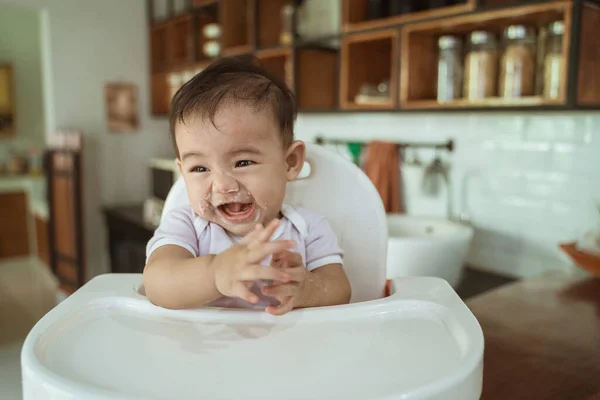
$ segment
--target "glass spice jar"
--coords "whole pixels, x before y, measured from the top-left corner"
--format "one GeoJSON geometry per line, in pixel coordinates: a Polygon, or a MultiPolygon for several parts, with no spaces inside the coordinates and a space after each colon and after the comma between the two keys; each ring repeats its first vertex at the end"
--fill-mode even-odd
{"type": "Polygon", "coordinates": [[[536,47],[536,34],[533,28],[522,25],[511,25],[504,32],[504,50],[500,64],[499,91],[500,97],[507,98],[514,98],[534,95],[535,89],[536,47]]]}
{"type": "Polygon", "coordinates": [[[544,58],[544,76],[543,91],[544,97],[551,99],[556,99],[560,97],[562,90],[563,73],[565,57],[563,50],[564,22],[557,21],[550,24],[548,28],[548,34],[546,42],[546,50],[544,58]]]}
{"type": "Polygon", "coordinates": [[[469,35],[468,50],[464,65],[464,97],[469,100],[476,100],[495,96],[497,84],[497,76],[498,54],[497,41],[495,37],[491,32],[481,31],[474,31],[469,35]]]}
{"type": "Polygon", "coordinates": [[[281,29],[279,41],[281,45],[290,45],[293,40],[293,22],[295,10],[294,6],[291,4],[287,4],[282,7],[281,12],[281,17],[282,29],[281,29]]]}
{"type": "Polygon", "coordinates": [[[463,45],[460,37],[446,35],[439,38],[438,43],[439,52],[438,61],[437,92],[437,98],[438,102],[445,102],[457,99],[462,96],[463,74],[463,45]]]}

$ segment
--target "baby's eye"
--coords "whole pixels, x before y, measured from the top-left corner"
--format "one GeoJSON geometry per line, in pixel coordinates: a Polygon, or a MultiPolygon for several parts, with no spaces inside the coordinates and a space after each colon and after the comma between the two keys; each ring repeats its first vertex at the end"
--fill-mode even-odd
{"type": "Polygon", "coordinates": [[[243,161],[238,161],[235,166],[237,167],[235,168],[245,167],[254,164],[254,162],[249,160],[241,160],[243,161]]]}
{"type": "Polygon", "coordinates": [[[192,168],[191,168],[190,172],[198,173],[207,172],[208,170],[207,168],[200,166],[196,166],[192,168]]]}

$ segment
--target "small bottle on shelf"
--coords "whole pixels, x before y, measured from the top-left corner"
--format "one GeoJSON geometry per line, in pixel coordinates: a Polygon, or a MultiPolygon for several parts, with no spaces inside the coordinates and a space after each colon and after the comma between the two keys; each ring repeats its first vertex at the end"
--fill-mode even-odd
{"type": "Polygon", "coordinates": [[[458,99],[462,96],[463,74],[463,45],[460,37],[447,35],[439,38],[438,43],[439,50],[438,65],[437,90],[437,98],[438,102],[446,102],[458,99]]]}
{"type": "Polygon", "coordinates": [[[505,48],[501,60],[500,66],[499,93],[500,97],[509,98],[515,98],[534,95],[535,89],[536,45],[536,34],[533,28],[522,25],[511,25],[504,32],[505,48]]]}
{"type": "Polygon", "coordinates": [[[473,31],[469,37],[469,47],[468,52],[465,58],[464,68],[464,97],[469,100],[479,100],[495,96],[497,85],[497,71],[498,59],[497,42],[493,33],[484,31],[473,31]]]}
{"type": "Polygon", "coordinates": [[[563,21],[556,21],[549,25],[548,30],[548,34],[546,44],[546,52],[544,58],[544,73],[543,92],[545,97],[551,99],[556,99],[560,97],[562,90],[562,80],[565,58],[563,51],[563,47],[564,25],[563,21]]]}

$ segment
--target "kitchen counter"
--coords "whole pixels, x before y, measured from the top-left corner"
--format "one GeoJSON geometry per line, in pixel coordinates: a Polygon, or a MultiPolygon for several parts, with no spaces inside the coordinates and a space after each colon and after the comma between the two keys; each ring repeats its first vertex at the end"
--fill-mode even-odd
{"type": "Polygon", "coordinates": [[[518,281],[468,299],[466,303],[477,318],[483,329],[485,341],[483,388],[482,400],[529,399],[577,399],[588,400],[600,398],[600,311],[600,279],[572,275],[565,272],[553,271],[538,277],[518,281]]]}
{"type": "Polygon", "coordinates": [[[22,176],[0,175],[0,193],[21,192],[26,192],[29,204],[29,210],[32,215],[36,215],[44,219],[47,219],[48,213],[48,209],[46,197],[46,184],[44,176],[37,177],[31,176],[22,176]]]}

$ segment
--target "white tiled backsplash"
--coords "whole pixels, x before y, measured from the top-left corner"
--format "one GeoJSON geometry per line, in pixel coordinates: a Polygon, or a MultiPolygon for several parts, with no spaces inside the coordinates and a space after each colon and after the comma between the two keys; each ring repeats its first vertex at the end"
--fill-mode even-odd
{"type": "MultiPolygon", "coordinates": [[[[317,114],[299,115],[295,133],[299,139],[312,140],[317,134],[327,138],[353,139],[358,141],[379,140],[442,142],[450,138],[454,140],[456,150],[443,158],[452,164],[451,178],[454,196],[454,214],[466,213],[476,228],[476,234],[468,262],[474,266],[517,276],[529,276],[554,268],[571,269],[570,262],[559,251],[557,245],[561,241],[578,239],[585,231],[599,225],[598,213],[594,207],[594,200],[600,200],[600,113],[496,113],[449,114],[429,113],[407,115],[387,113],[357,114],[317,114]]],[[[418,185],[412,184],[406,195],[410,213],[440,215],[440,210],[445,213],[445,192],[434,202],[424,197],[418,189],[418,185]]],[[[432,160],[433,151],[421,150],[418,156],[426,163],[432,160]]]]}

